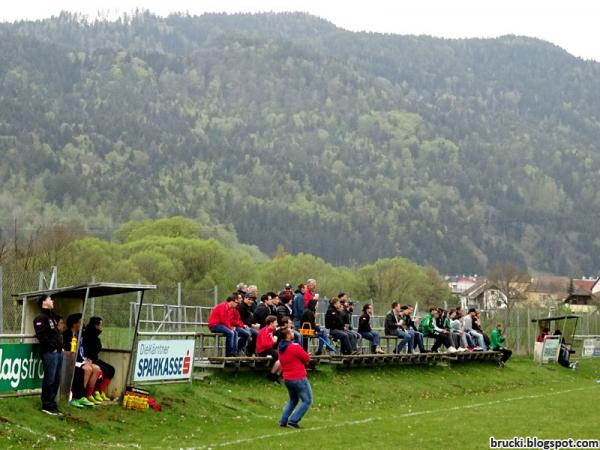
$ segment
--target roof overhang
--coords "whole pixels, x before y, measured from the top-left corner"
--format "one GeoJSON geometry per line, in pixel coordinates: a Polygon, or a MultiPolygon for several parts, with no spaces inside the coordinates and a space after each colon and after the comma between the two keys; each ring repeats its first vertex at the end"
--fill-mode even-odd
{"type": "Polygon", "coordinates": [[[532,319],[531,321],[532,323],[539,322],[545,322],[562,320],[569,319],[578,319],[582,316],[576,315],[563,315],[561,316],[556,316],[541,318],[532,319]]]}
{"type": "Polygon", "coordinates": [[[42,290],[13,294],[14,297],[18,297],[18,300],[24,300],[38,297],[42,295],[49,295],[56,299],[64,298],[73,299],[85,299],[86,297],[93,298],[138,292],[143,291],[156,289],[156,285],[99,282],[73,286],[42,290]]]}

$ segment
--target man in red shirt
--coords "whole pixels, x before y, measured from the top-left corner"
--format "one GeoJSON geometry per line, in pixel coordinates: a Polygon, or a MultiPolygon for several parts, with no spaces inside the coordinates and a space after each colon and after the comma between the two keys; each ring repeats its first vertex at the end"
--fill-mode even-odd
{"type": "Polygon", "coordinates": [[[312,279],[308,279],[305,286],[304,301],[304,309],[306,309],[310,300],[314,299],[318,300],[319,299],[319,295],[315,293],[316,287],[316,280],[312,279]]]}
{"type": "Polygon", "coordinates": [[[237,341],[238,337],[236,332],[231,323],[230,314],[230,309],[236,308],[236,303],[234,298],[230,296],[223,302],[215,306],[211,312],[208,321],[208,326],[211,332],[224,334],[226,338],[226,357],[237,356],[237,341]]]}
{"type": "Polygon", "coordinates": [[[289,426],[295,428],[300,428],[299,422],[303,417],[311,406],[313,401],[311,385],[308,381],[305,367],[310,361],[310,355],[304,351],[301,345],[294,343],[294,334],[290,328],[284,334],[284,339],[280,344],[278,349],[279,355],[279,360],[282,369],[284,382],[288,391],[289,399],[283,410],[279,423],[281,427],[289,426]]]}
{"type": "Polygon", "coordinates": [[[237,343],[237,348],[238,354],[245,352],[246,346],[251,334],[247,326],[243,322],[240,315],[238,308],[242,301],[242,295],[236,292],[231,295],[235,300],[235,307],[228,309],[229,314],[230,324],[236,333],[238,338],[237,343]]]}
{"type": "Polygon", "coordinates": [[[278,381],[278,376],[280,369],[280,364],[278,360],[278,353],[273,349],[279,339],[274,334],[277,328],[277,316],[269,315],[266,319],[266,325],[260,331],[257,336],[256,343],[256,354],[261,357],[266,357],[271,356],[273,363],[271,370],[267,375],[267,378],[272,381],[278,381]]]}

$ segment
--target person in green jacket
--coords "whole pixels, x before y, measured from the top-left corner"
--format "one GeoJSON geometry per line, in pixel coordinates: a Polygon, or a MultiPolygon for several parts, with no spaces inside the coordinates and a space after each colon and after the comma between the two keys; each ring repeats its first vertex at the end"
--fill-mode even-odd
{"type": "Polygon", "coordinates": [[[499,363],[499,367],[503,367],[507,360],[511,357],[512,353],[510,349],[506,348],[504,344],[505,342],[505,338],[503,334],[503,323],[497,323],[496,328],[492,332],[490,336],[490,349],[494,351],[498,351],[502,353],[502,357],[499,363]]]}
{"type": "Polygon", "coordinates": [[[441,345],[445,345],[449,352],[456,352],[456,349],[452,345],[450,341],[449,334],[444,330],[438,327],[436,323],[436,320],[439,315],[438,309],[434,307],[431,307],[428,314],[423,317],[420,324],[421,330],[424,337],[430,337],[435,339],[434,345],[432,346],[431,351],[435,353],[441,345]]]}

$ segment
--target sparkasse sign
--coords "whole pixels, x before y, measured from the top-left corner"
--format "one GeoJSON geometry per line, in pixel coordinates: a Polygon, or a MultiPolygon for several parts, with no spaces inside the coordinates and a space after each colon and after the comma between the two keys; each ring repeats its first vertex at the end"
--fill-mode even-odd
{"type": "Polygon", "coordinates": [[[138,342],[133,379],[135,381],[151,381],[185,379],[189,379],[193,370],[192,363],[194,352],[194,340],[147,340],[138,342]]]}
{"type": "Polygon", "coordinates": [[[42,384],[43,374],[43,366],[39,354],[39,344],[21,344],[0,344],[0,392],[16,391],[40,388],[42,384]]]}

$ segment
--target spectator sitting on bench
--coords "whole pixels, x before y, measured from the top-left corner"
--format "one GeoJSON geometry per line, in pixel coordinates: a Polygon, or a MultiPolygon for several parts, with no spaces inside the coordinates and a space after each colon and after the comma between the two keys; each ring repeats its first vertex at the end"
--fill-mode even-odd
{"type": "MultiPolygon", "coordinates": [[[[282,321],[284,317],[291,318],[293,313],[292,305],[292,301],[293,297],[291,291],[284,290],[278,298],[280,299],[280,304],[277,306],[276,311],[279,326],[282,327],[283,325],[282,321]]],[[[302,345],[302,335],[298,331],[293,329],[294,327],[290,320],[289,326],[292,331],[294,335],[294,341],[300,345],[302,345]]]]}
{"type": "Polygon", "coordinates": [[[348,295],[342,292],[338,294],[338,298],[342,307],[340,314],[342,318],[342,322],[344,323],[344,329],[353,335],[353,339],[357,341],[363,337],[357,331],[353,329],[352,322],[352,315],[354,306],[354,302],[348,300],[348,295]]]}
{"type": "Polygon", "coordinates": [[[393,352],[398,354],[401,353],[405,346],[407,346],[409,355],[413,353],[413,343],[411,335],[403,328],[404,323],[400,316],[400,305],[397,301],[391,304],[391,309],[385,318],[384,327],[385,335],[398,337],[400,340],[393,352]]]}
{"type": "MultiPolygon", "coordinates": [[[[307,308],[303,312],[301,320],[301,326],[304,326],[307,322],[314,331],[315,329],[315,334],[318,338],[318,349],[316,353],[317,356],[322,354],[322,352],[325,342],[328,342],[329,340],[328,332],[326,328],[321,328],[316,322],[316,310],[318,301],[314,299],[310,300],[307,308]]],[[[305,337],[303,340],[303,347],[305,351],[308,351],[308,346],[309,340],[305,337]]]]}
{"type": "Polygon", "coordinates": [[[102,318],[93,315],[82,333],[83,358],[87,358],[94,364],[100,367],[99,380],[97,384],[97,389],[92,396],[86,397],[91,401],[108,401],[112,400],[106,394],[109,385],[115,374],[115,369],[113,366],[99,358],[99,354],[102,349],[102,344],[99,337],[103,330],[103,323],[102,318]]]}
{"type": "Polygon", "coordinates": [[[576,352],[570,349],[566,344],[563,336],[561,330],[555,330],[554,335],[556,336],[560,336],[560,346],[558,358],[558,361],[561,366],[572,369],[572,370],[576,370],[578,363],[577,361],[572,363],[570,361],[570,354],[576,352]]]}
{"type": "Polygon", "coordinates": [[[512,351],[504,346],[505,341],[505,337],[503,335],[503,323],[498,323],[496,327],[492,332],[490,336],[490,349],[494,351],[498,351],[502,353],[502,357],[499,363],[499,367],[503,367],[506,362],[512,355],[512,351]]]}
{"type": "Polygon", "coordinates": [[[225,301],[215,306],[211,312],[208,321],[209,330],[214,333],[224,334],[226,338],[226,357],[232,357],[237,356],[237,334],[230,322],[230,315],[229,310],[235,308],[237,306],[234,298],[230,296],[225,299],[225,301]]]}
{"type": "Polygon", "coordinates": [[[385,352],[380,346],[380,337],[378,333],[372,330],[370,323],[370,319],[372,314],[373,308],[371,304],[364,304],[362,310],[362,315],[359,317],[358,332],[363,338],[371,342],[371,353],[384,354],[385,352]]]}
{"type": "Polygon", "coordinates": [[[413,305],[408,305],[401,307],[401,313],[402,319],[405,323],[404,327],[407,332],[411,335],[412,340],[413,348],[418,347],[419,349],[419,353],[428,353],[424,346],[423,338],[423,334],[418,330],[416,325],[412,317],[414,310],[413,305]]]}
{"type": "Polygon", "coordinates": [[[439,315],[436,321],[437,326],[447,332],[451,343],[452,347],[456,348],[459,352],[465,351],[465,348],[461,347],[460,342],[461,342],[460,337],[457,332],[456,334],[452,327],[450,318],[447,310],[438,309],[439,315]]]}
{"type": "Polygon", "coordinates": [[[473,318],[473,329],[482,335],[487,349],[488,346],[489,348],[490,342],[490,338],[483,329],[481,325],[481,312],[477,309],[473,318]]]}
{"type": "Polygon", "coordinates": [[[339,340],[341,344],[341,351],[343,355],[353,354],[357,354],[359,353],[356,347],[356,341],[353,336],[345,329],[340,312],[342,308],[338,298],[335,297],[330,300],[330,305],[325,316],[325,325],[329,330],[330,336],[334,339],[339,340]]]}
{"type": "Polygon", "coordinates": [[[242,321],[238,308],[242,303],[242,296],[238,292],[234,292],[231,296],[235,299],[235,307],[228,309],[230,323],[237,335],[237,355],[241,356],[245,354],[246,346],[251,336],[251,333],[248,326],[242,321]]]}
{"type": "Polygon", "coordinates": [[[251,356],[255,353],[256,339],[261,325],[255,322],[253,311],[255,302],[253,297],[249,296],[245,296],[242,301],[237,307],[241,320],[244,324],[250,333],[250,338],[246,346],[246,355],[251,356]]]}
{"type": "Polygon", "coordinates": [[[537,342],[543,343],[545,339],[545,336],[549,336],[551,335],[550,330],[548,327],[544,327],[540,332],[541,333],[537,336],[536,341],[537,342]]]}
{"type": "MultiPolygon", "coordinates": [[[[71,391],[72,389],[73,399],[70,404],[76,407],[93,406],[98,402],[91,402],[87,397],[93,396],[100,369],[100,367],[87,358],[83,358],[83,348],[80,346],[75,359],[75,365],[71,391]]],[[[82,313],[76,313],[68,316],[66,323],[67,328],[63,333],[63,347],[65,352],[77,352],[77,342],[81,326],[82,313]]]]}
{"type": "Polygon", "coordinates": [[[261,296],[261,301],[256,307],[254,311],[254,319],[256,323],[258,323],[261,329],[266,326],[266,318],[270,315],[276,315],[276,308],[274,305],[275,301],[274,297],[277,296],[273,293],[267,293],[261,296]]]}
{"type": "Polygon", "coordinates": [[[456,352],[456,349],[452,346],[447,332],[440,328],[436,324],[436,320],[439,314],[437,307],[431,307],[428,312],[421,321],[421,330],[424,336],[433,338],[435,341],[431,349],[432,352],[436,353],[441,345],[445,345],[449,353],[456,352]]]}
{"type": "Polygon", "coordinates": [[[467,315],[464,318],[464,328],[465,332],[469,334],[474,340],[478,344],[474,348],[474,350],[486,350],[486,345],[482,334],[477,331],[473,328],[473,320],[476,315],[476,311],[474,308],[470,308],[467,315]]]}
{"type": "Polygon", "coordinates": [[[468,351],[472,351],[474,347],[474,344],[471,336],[464,331],[464,326],[458,311],[457,309],[450,311],[450,321],[453,332],[457,334],[459,338],[461,343],[461,347],[468,351]]]}
{"type": "Polygon", "coordinates": [[[280,364],[278,360],[278,352],[273,348],[277,346],[278,338],[275,334],[277,328],[277,317],[273,315],[269,315],[266,319],[266,325],[260,331],[257,337],[256,348],[257,355],[261,357],[271,357],[273,365],[271,369],[266,375],[269,380],[277,382],[280,369],[280,364]]]}

